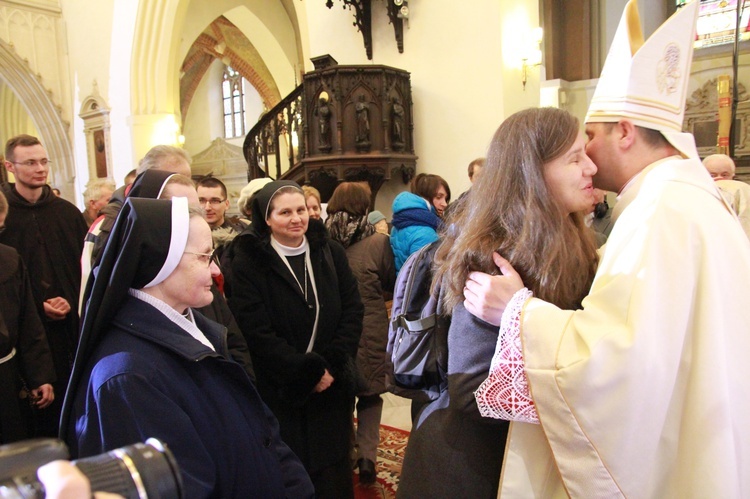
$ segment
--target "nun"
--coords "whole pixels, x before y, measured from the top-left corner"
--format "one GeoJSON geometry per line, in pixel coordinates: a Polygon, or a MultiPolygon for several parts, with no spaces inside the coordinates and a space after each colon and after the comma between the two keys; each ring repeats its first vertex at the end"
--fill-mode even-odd
{"type": "Polygon", "coordinates": [[[283,180],[268,183],[252,198],[252,225],[233,240],[235,255],[231,265],[233,284],[229,305],[247,341],[255,369],[259,391],[280,422],[282,437],[302,460],[314,483],[317,497],[353,497],[352,468],[350,458],[354,396],[359,387],[355,359],[363,322],[363,308],[356,280],[349,266],[345,251],[340,244],[330,239],[322,221],[310,219],[302,189],[295,182],[283,180]]]}
{"type": "Polygon", "coordinates": [[[280,438],[278,422],[260,398],[246,372],[227,355],[226,329],[193,309],[210,304],[212,277],[219,272],[213,257],[211,231],[199,208],[189,208],[187,198],[167,200],[128,198],[118,216],[96,272],[86,308],[79,346],[63,408],[61,435],[74,458],[87,457],[154,437],[168,444],[179,465],[186,497],[244,498],[249,497],[314,497],[313,486],[299,459],[280,438]]]}

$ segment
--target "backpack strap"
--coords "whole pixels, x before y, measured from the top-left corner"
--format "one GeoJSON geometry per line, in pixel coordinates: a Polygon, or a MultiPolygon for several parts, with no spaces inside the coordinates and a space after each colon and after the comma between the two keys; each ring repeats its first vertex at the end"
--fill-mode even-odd
{"type": "Polygon", "coordinates": [[[431,315],[424,318],[411,321],[407,320],[404,315],[399,315],[393,322],[395,327],[401,327],[409,331],[421,331],[429,329],[435,326],[436,322],[436,315],[431,315]]]}

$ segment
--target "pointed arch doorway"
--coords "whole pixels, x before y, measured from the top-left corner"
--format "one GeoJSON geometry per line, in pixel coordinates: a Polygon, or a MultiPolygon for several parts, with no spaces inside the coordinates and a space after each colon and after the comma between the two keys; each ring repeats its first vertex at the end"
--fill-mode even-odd
{"type": "Polygon", "coordinates": [[[52,99],[51,94],[32,73],[27,63],[19,57],[12,46],[0,39],[0,78],[14,93],[28,114],[39,134],[39,138],[45,147],[54,165],[50,172],[50,179],[52,183],[60,188],[68,199],[73,199],[75,195],[73,181],[75,177],[75,164],[69,131],[70,125],[62,119],[59,108],[52,99]]]}

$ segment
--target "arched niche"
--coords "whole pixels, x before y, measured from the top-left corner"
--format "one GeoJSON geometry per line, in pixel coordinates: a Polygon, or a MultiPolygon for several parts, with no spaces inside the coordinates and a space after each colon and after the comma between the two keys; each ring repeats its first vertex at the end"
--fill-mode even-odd
{"type": "Polygon", "coordinates": [[[79,115],[84,123],[84,132],[86,139],[86,146],[88,163],[89,179],[107,178],[113,179],[110,130],[110,109],[104,99],[100,96],[97,84],[94,80],[92,94],[85,98],[82,103],[79,115]]]}
{"type": "Polygon", "coordinates": [[[64,195],[70,199],[74,197],[73,179],[75,178],[75,166],[69,133],[69,124],[62,119],[60,108],[54,102],[50,91],[43,86],[37,77],[33,75],[27,62],[21,59],[10,44],[0,39],[0,77],[16,95],[31,118],[39,134],[39,138],[45,147],[54,165],[50,172],[50,180],[52,184],[60,187],[64,195]]]}

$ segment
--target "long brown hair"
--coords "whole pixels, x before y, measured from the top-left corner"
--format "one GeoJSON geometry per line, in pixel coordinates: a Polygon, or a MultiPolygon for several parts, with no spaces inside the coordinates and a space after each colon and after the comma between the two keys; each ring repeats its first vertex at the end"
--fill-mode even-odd
{"type": "Polygon", "coordinates": [[[474,270],[496,275],[498,271],[491,254],[496,251],[510,261],[527,286],[536,296],[563,308],[580,308],[580,303],[589,290],[597,265],[596,247],[590,230],[584,225],[582,213],[566,214],[555,201],[544,180],[544,165],[568,151],[575,141],[579,132],[577,119],[565,111],[554,108],[534,108],[515,113],[503,122],[492,139],[483,171],[445,225],[442,241],[435,258],[436,272],[435,283],[441,283],[447,311],[463,300],[463,288],[470,272],[474,270]]]}

